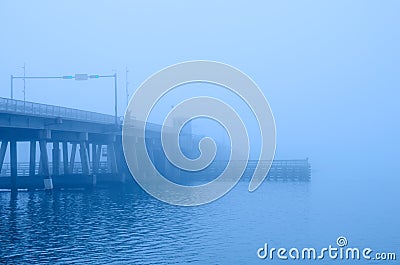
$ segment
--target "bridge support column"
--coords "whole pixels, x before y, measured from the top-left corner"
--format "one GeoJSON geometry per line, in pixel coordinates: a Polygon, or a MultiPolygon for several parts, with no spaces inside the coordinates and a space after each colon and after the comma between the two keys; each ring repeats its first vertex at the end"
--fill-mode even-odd
{"type": "Polygon", "coordinates": [[[0,149],[0,172],[1,174],[3,163],[4,163],[4,159],[6,154],[8,143],[8,141],[2,141],[0,149]]]}
{"type": "Polygon", "coordinates": [[[71,152],[70,163],[69,170],[70,174],[73,174],[75,159],[76,151],[77,147],[77,143],[72,143],[72,148],[71,152]]]}
{"type": "Polygon", "coordinates": [[[164,174],[169,177],[172,177],[172,170],[171,165],[167,157],[165,155],[164,157],[164,174]]]}
{"type": "Polygon", "coordinates": [[[136,164],[137,170],[143,171],[146,176],[150,175],[152,173],[150,169],[149,168],[145,168],[141,167],[141,166],[138,162],[139,162],[138,158],[138,154],[146,154],[144,153],[149,152],[148,154],[150,159],[152,159],[151,151],[147,150],[146,151],[146,146],[142,147],[142,145],[138,144],[139,142],[144,141],[146,140],[141,137],[138,137],[136,138],[137,142],[135,146],[135,151],[137,162],[136,164]],[[142,149],[143,148],[145,149],[142,149]]]}
{"type": "Polygon", "coordinates": [[[154,152],[155,152],[154,148],[155,148],[154,140],[152,138],[150,141],[150,145],[148,149],[147,147],[147,151],[149,156],[152,161],[153,164],[155,164],[155,156],[154,152]]]}
{"type": "Polygon", "coordinates": [[[111,152],[111,148],[110,144],[107,144],[107,157],[106,155],[107,169],[108,173],[111,173],[112,171],[112,161],[110,153],[111,152]]]}
{"type": "MultiPolygon", "coordinates": [[[[150,145],[148,149],[147,147],[147,151],[146,150],[146,145],[145,148],[145,152],[149,153],[148,154],[148,155],[153,164],[154,165],[155,165],[154,148],[155,147],[154,140],[150,140],[150,145]]],[[[152,171],[150,169],[147,171],[147,175],[153,174],[152,173],[152,171]]]]}
{"type": "Polygon", "coordinates": [[[64,141],[62,143],[63,162],[63,165],[64,175],[69,174],[68,159],[68,142],[64,141]]]}
{"type": "Polygon", "coordinates": [[[120,180],[120,182],[125,183],[126,181],[126,174],[124,168],[124,159],[122,146],[122,142],[120,140],[116,140],[118,141],[114,142],[114,147],[116,166],[116,171],[119,176],[120,180]]]}
{"type": "Polygon", "coordinates": [[[49,163],[47,151],[47,142],[44,140],[40,140],[39,143],[41,160],[42,172],[44,176],[44,186],[45,190],[49,190],[53,189],[53,184],[51,176],[49,170],[49,163]]]}
{"type": "Polygon", "coordinates": [[[29,174],[30,176],[34,176],[35,175],[36,157],[36,141],[32,140],[34,141],[30,141],[30,152],[29,169],[29,174]]]}
{"type": "MultiPolygon", "coordinates": [[[[41,154],[39,156],[39,162],[38,175],[44,175],[43,172],[43,164],[41,154]]],[[[39,147],[40,149],[40,146],[39,147]]]]}
{"type": "Polygon", "coordinates": [[[101,152],[101,145],[95,144],[97,143],[92,143],[92,169],[93,185],[94,187],[97,183],[97,175],[99,172],[99,164],[101,152]]]}
{"type": "Polygon", "coordinates": [[[117,172],[116,159],[114,143],[112,142],[107,145],[107,161],[108,167],[111,173],[116,174],[117,172]]]}
{"type": "Polygon", "coordinates": [[[10,143],[10,154],[11,172],[11,191],[17,191],[17,143],[15,140],[11,140],[10,143]]]}
{"type": "Polygon", "coordinates": [[[83,174],[89,175],[90,173],[90,168],[88,155],[86,143],[85,141],[81,141],[80,144],[80,155],[82,167],[83,174]]]}
{"type": "Polygon", "coordinates": [[[98,166],[96,162],[97,156],[97,144],[93,143],[91,144],[92,154],[92,172],[93,174],[97,174],[98,172],[98,166]]]}
{"type": "Polygon", "coordinates": [[[91,143],[85,142],[86,149],[88,161],[89,169],[91,168],[90,163],[91,165],[90,161],[92,161],[90,144],[91,143]]]}
{"type": "Polygon", "coordinates": [[[138,137],[135,137],[134,145],[133,149],[134,147],[133,157],[130,159],[133,159],[135,169],[134,167],[135,172],[137,169],[138,171],[138,164],[137,153],[138,153],[137,149],[138,141],[138,137]]]}
{"type": "Polygon", "coordinates": [[[60,153],[59,142],[53,142],[52,159],[53,166],[52,170],[53,175],[54,175],[58,176],[60,172],[59,170],[60,168],[60,153]]]}
{"type": "Polygon", "coordinates": [[[98,144],[97,146],[96,157],[96,167],[97,173],[99,173],[100,163],[102,152],[102,144],[98,144]]]}
{"type": "Polygon", "coordinates": [[[161,174],[166,174],[166,172],[165,161],[163,152],[161,148],[158,148],[153,151],[154,153],[154,165],[157,165],[157,169],[161,172],[163,173],[161,174]]]}

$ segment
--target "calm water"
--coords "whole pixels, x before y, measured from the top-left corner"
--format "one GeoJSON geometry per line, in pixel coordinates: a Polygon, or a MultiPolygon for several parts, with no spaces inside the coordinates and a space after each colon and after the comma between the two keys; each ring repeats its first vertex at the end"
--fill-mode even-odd
{"type": "MultiPolygon", "coordinates": [[[[369,247],[379,251],[396,252],[400,256],[398,185],[389,181],[379,182],[371,180],[348,182],[344,176],[341,180],[314,175],[311,183],[273,182],[264,182],[261,188],[253,193],[246,192],[248,182],[242,182],[223,198],[205,206],[187,208],[168,205],[152,198],[138,187],[128,186],[115,187],[111,189],[97,189],[85,191],[19,192],[16,197],[7,192],[0,192],[0,262],[13,264],[35,263],[51,263],[138,264],[307,264],[311,262],[259,260],[256,250],[267,243],[272,247],[298,248],[311,247],[320,248],[336,244],[336,238],[342,235],[347,237],[350,247],[369,247]]],[[[392,261],[381,262],[325,260],[320,264],[397,264],[392,261]]]]}

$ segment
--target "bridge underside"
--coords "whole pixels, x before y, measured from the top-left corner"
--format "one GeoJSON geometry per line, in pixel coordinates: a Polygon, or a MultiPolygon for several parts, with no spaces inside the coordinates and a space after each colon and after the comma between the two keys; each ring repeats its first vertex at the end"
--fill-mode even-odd
{"type": "Polygon", "coordinates": [[[120,176],[123,170],[123,162],[121,141],[120,128],[114,124],[104,124],[70,120],[66,120],[58,117],[54,118],[29,116],[5,113],[0,113],[0,176],[0,188],[9,188],[13,190],[30,187],[51,189],[55,186],[78,183],[83,186],[96,184],[97,176],[120,176]],[[29,162],[23,167],[19,157],[19,152],[29,153],[29,162]],[[29,147],[23,150],[20,146],[22,142],[27,142],[29,147]],[[20,172],[24,169],[28,172],[20,172]],[[5,160],[9,161],[6,166],[5,160]]]}

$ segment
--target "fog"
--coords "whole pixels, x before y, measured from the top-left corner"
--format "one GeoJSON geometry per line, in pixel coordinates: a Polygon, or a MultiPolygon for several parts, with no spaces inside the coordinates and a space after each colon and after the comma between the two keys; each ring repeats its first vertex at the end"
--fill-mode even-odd
{"type": "MultiPolygon", "coordinates": [[[[399,91],[400,87],[400,19],[398,12],[400,5],[398,1],[373,2],[369,1],[258,1],[251,4],[245,1],[216,2],[212,1],[39,1],[1,1],[0,6],[0,97],[10,97],[10,74],[21,76],[25,62],[27,76],[43,75],[54,76],[79,73],[98,74],[118,74],[118,113],[123,116],[126,105],[126,69],[128,69],[129,95],[150,75],[169,65],[188,60],[210,60],[224,62],[240,69],[252,78],[264,92],[274,114],[277,132],[276,158],[284,159],[309,157],[315,173],[328,176],[359,178],[397,178],[400,155],[399,91]]],[[[26,100],[113,114],[113,79],[98,79],[85,81],[65,80],[26,80],[26,100]]],[[[23,99],[23,85],[21,80],[15,80],[15,99],[23,99]]],[[[238,102],[235,106],[240,111],[245,109],[238,102]]],[[[205,132],[197,125],[200,134],[205,132]]],[[[252,124],[248,130],[255,131],[252,124]]],[[[167,102],[165,106],[177,104],[167,102]]]]}

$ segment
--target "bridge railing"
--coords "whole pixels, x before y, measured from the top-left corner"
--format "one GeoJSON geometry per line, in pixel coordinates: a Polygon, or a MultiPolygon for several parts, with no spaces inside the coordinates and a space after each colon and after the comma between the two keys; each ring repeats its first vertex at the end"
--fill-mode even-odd
{"type": "MultiPolygon", "coordinates": [[[[29,162],[19,162],[17,166],[17,175],[20,176],[29,176],[29,162]]],[[[0,177],[6,176],[10,176],[11,174],[11,168],[10,163],[3,163],[2,169],[0,173],[0,177]]],[[[79,162],[75,162],[74,165],[72,174],[82,174],[83,170],[82,169],[82,164],[79,162]]],[[[98,172],[101,173],[107,173],[108,171],[108,166],[107,162],[101,161],[99,164],[98,172]]],[[[60,174],[64,174],[64,169],[63,162],[60,162],[59,171],[60,174]]],[[[37,162],[35,166],[35,174],[39,174],[39,162],[37,162]]],[[[49,171],[53,173],[53,165],[50,161],[49,166],[49,171]]],[[[90,165],[91,171],[93,168],[93,166],[91,162],[90,165]]]]}
{"type": "Polygon", "coordinates": [[[46,117],[57,118],[57,117],[74,120],[93,122],[100,123],[111,124],[115,122],[115,117],[111,115],[76,109],[45,104],[43,104],[25,101],[3,98],[0,97],[0,112],[19,114],[25,115],[46,117]]]}

